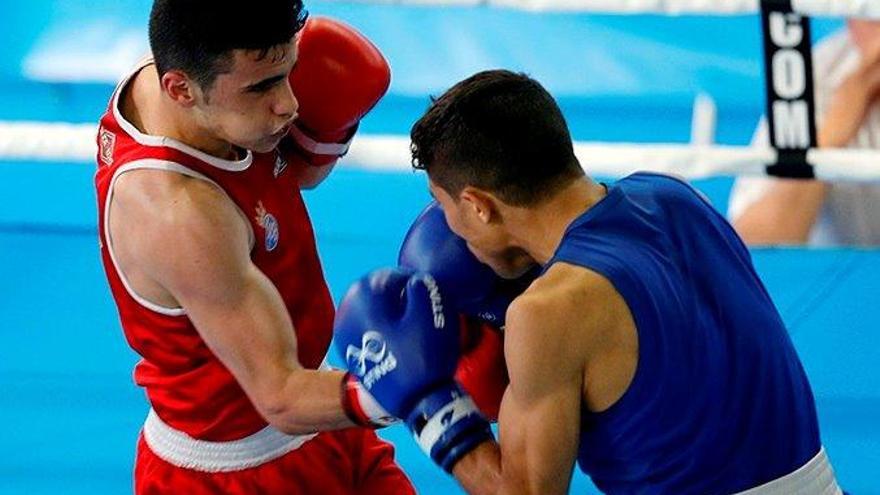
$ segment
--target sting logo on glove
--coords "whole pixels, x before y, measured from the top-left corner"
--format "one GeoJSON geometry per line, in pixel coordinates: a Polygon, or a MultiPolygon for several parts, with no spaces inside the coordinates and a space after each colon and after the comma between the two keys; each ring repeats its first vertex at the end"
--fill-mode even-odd
{"type": "Polygon", "coordinates": [[[442,329],[445,325],[445,317],[443,311],[442,297],[441,296],[436,281],[430,275],[424,274],[421,279],[428,291],[431,304],[434,325],[436,329],[442,329]]]}
{"type": "Polygon", "coordinates": [[[370,389],[374,383],[397,367],[397,361],[393,353],[387,351],[387,346],[381,333],[374,331],[368,331],[363,334],[360,348],[350,344],[346,350],[346,359],[349,365],[349,369],[354,369],[366,388],[370,389]],[[367,361],[373,363],[368,371],[367,367],[367,361]]]}

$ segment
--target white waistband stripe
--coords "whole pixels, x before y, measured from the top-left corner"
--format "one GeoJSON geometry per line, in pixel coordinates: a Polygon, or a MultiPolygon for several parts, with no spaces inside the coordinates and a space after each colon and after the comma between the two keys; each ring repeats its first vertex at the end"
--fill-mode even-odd
{"type": "Polygon", "coordinates": [[[741,492],[736,495],[839,495],[843,493],[836,480],[833,469],[823,447],[816,456],[799,469],[787,475],[758,487],[741,492]]]}
{"type": "Polygon", "coordinates": [[[226,442],[214,442],[195,439],[184,433],[173,428],[162,421],[151,408],[144,425],[143,432],[146,443],[157,456],[175,466],[206,472],[221,472],[236,471],[255,467],[282,456],[298,448],[318,434],[292,436],[283,433],[271,426],[265,428],[247,437],[238,440],[226,442]]]}

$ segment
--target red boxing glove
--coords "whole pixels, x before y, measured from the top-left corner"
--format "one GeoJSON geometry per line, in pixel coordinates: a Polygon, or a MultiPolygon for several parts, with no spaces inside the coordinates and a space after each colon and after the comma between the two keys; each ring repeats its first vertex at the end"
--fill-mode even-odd
{"type": "Polygon", "coordinates": [[[356,425],[371,428],[381,428],[395,423],[399,420],[391,416],[360,383],[351,373],[345,373],[341,383],[341,396],[343,409],[347,417],[356,425]]]}
{"type": "Polygon", "coordinates": [[[497,421],[501,400],[509,382],[504,355],[503,336],[500,330],[481,320],[462,315],[460,319],[461,323],[460,346],[461,357],[454,377],[472,398],[481,412],[491,421],[497,421]]]}
{"type": "Polygon", "coordinates": [[[334,164],[338,158],[346,154],[359,122],[386,92],[390,82],[390,67],[379,50],[366,38],[351,27],[333,19],[317,17],[308,19],[298,41],[298,60],[289,77],[292,90],[299,103],[298,117],[290,131],[292,152],[303,158],[309,165],[320,167],[334,164]]]}

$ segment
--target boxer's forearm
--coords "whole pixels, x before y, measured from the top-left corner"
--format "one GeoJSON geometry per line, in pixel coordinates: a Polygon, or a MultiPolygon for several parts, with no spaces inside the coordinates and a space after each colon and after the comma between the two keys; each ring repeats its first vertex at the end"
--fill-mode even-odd
{"type": "Polygon", "coordinates": [[[327,430],[341,429],[354,426],[343,410],[340,389],[343,372],[339,371],[301,369],[291,373],[278,394],[278,398],[270,407],[264,408],[261,412],[267,421],[275,427],[288,434],[304,434],[327,430]]]}
{"type": "Polygon", "coordinates": [[[501,454],[498,444],[493,441],[488,441],[481,444],[458,461],[453,468],[453,474],[469,495],[485,495],[498,493],[501,487],[501,454]]]}

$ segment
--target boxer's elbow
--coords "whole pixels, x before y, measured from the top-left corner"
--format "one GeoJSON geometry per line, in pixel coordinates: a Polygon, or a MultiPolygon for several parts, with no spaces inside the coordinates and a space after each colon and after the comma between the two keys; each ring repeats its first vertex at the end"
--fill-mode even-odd
{"type": "Polygon", "coordinates": [[[305,408],[296,400],[289,401],[279,401],[275,403],[270,403],[259,408],[262,416],[272,427],[288,435],[302,435],[315,433],[319,430],[315,425],[303,419],[305,408]]]}
{"type": "Polygon", "coordinates": [[[267,387],[253,396],[252,400],[256,409],[268,424],[287,435],[301,435],[315,433],[319,429],[314,421],[310,420],[311,411],[308,405],[308,398],[301,393],[296,393],[297,389],[296,382],[299,374],[294,371],[281,387],[267,387]]]}
{"type": "Polygon", "coordinates": [[[326,165],[316,166],[307,166],[298,171],[297,177],[297,181],[301,190],[310,190],[315,188],[323,182],[329,175],[336,165],[335,159],[332,163],[326,165]]]}

